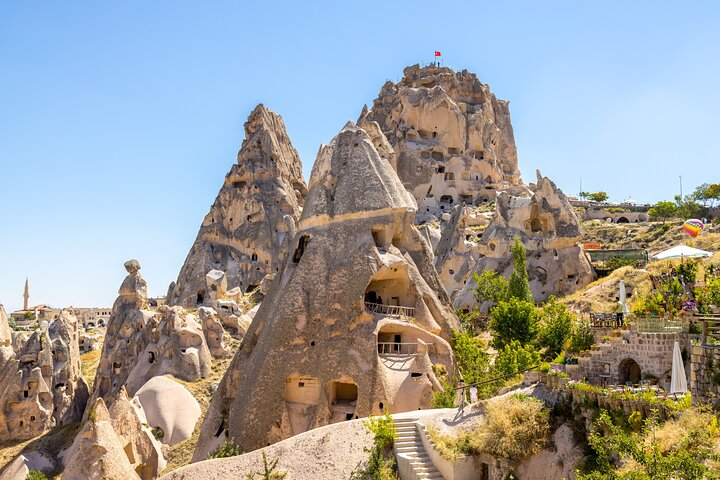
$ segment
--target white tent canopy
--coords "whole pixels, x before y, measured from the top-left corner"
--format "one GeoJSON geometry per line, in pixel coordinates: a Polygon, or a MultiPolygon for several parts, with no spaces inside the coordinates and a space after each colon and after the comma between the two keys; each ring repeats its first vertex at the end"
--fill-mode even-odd
{"type": "Polygon", "coordinates": [[[655,255],[651,258],[659,260],[677,258],[702,258],[711,256],[712,253],[687,246],[683,245],[678,245],[655,255]]]}

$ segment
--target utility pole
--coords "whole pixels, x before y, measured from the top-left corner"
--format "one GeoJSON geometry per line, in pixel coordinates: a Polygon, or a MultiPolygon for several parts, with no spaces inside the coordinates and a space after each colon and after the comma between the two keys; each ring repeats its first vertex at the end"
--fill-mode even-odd
{"type": "Polygon", "coordinates": [[[582,199],[581,195],[582,195],[583,190],[582,183],[582,177],[580,177],[580,187],[579,194],[578,196],[582,199]]]}
{"type": "Polygon", "coordinates": [[[683,196],[682,179],[682,178],[681,174],[679,177],[680,185],[680,199],[682,202],[683,196]]]}

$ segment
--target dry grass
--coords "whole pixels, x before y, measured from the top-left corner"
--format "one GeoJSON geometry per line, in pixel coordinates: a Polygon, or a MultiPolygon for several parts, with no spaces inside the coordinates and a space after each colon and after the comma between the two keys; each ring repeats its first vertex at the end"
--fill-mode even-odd
{"type": "MultiPolygon", "coordinates": [[[[52,460],[58,456],[61,451],[69,447],[73,441],[80,428],[80,422],[77,423],[55,428],[43,435],[26,441],[13,443],[9,442],[0,444],[0,465],[4,466],[19,454],[36,451],[41,453],[46,457],[52,460]]],[[[60,473],[60,469],[56,468],[54,471],[47,474],[48,478],[59,478],[60,473]]]]}
{"type": "Polygon", "coordinates": [[[485,416],[484,421],[470,432],[454,436],[440,434],[435,428],[429,428],[429,434],[440,454],[449,461],[455,461],[462,455],[470,455],[484,453],[513,462],[517,462],[542,450],[548,442],[550,431],[548,416],[542,401],[533,398],[516,395],[509,395],[488,400],[482,404],[485,416]]]}
{"type": "Polygon", "coordinates": [[[670,420],[657,427],[646,439],[648,443],[654,438],[663,454],[685,448],[697,449],[698,447],[713,448],[720,431],[716,417],[710,413],[693,410],[688,410],[676,419],[670,420]]]}
{"type": "Polygon", "coordinates": [[[80,355],[81,365],[81,374],[88,384],[89,388],[92,389],[93,384],[101,357],[102,349],[99,348],[80,355]]]}
{"type": "Polygon", "coordinates": [[[169,375],[170,378],[186,387],[199,403],[201,408],[201,415],[196,425],[192,436],[186,440],[170,447],[165,455],[167,462],[167,466],[160,475],[164,475],[190,463],[191,459],[199,438],[201,425],[210,403],[212,396],[212,384],[221,380],[241,342],[228,336],[226,340],[226,345],[230,352],[227,357],[213,360],[212,376],[195,382],[187,382],[169,375]]]}
{"type": "Polygon", "coordinates": [[[608,276],[601,278],[572,294],[561,299],[563,303],[567,304],[572,310],[577,312],[610,313],[614,311],[616,304],[616,298],[618,294],[618,287],[620,280],[624,280],[629,290],[633,292],[633,296],[649,292],[653,288],[650,279],[650,272],[646,269],[636,269],[627,265],[612,272],[608,276]]]}

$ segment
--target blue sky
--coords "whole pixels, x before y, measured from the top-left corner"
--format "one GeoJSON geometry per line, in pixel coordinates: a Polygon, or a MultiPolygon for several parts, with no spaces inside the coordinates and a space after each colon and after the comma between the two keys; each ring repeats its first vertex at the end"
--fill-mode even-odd
{"type": "Polygon", "coordinates": [[[186,2],[182,1],[72,2],[0,2],[0,211],[0,301],[9,310],[21,307],[24,278],[30,277],[31,302],[61,306],[110,306],[125,274],[122,261],[139,258],[152,295],[164,294],[170,281],[174,280],[243,139],[242,124],[259,101],[284,116],[290,137],[301,155],[307,180],[319,144],[330,140],[348,119],[356,119],[364,103],[371,103],[385,80],[401,78],[403,66],[430,61],[434,50],[440,50],[447,65],[476,72],[498,97],[509,100],[523,178],[531,181],[538,167],[568,193],[577,193],[581,176],[585,191],[607,190],[613,200],[657,201],[678,194],[680,174],[686,191],[705,181],[719,181],[718,152],[720,97],[720,5],[715,2],[608,1],[474,2],[186,2]]]}

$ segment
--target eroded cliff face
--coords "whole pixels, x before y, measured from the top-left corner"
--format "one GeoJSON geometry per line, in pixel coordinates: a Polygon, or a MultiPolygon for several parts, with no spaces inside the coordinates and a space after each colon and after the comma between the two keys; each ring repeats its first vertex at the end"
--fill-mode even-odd
{"type": "Polygon", "coordinates": [[[441,365],[451,373],[456,369],[448,338],[459,325],[433,267],[430,245],[414,226],[416,203],[400,182],[388,159],[391,149],[379,154],[375,143],[386,144],[378,129],[371,135],[350,122],[328,146],[322,147],[312,173],[308,198],[294,239],[292,251],[257,312],[241,346],[214,395],[203,425],[194,460],[204,459],[219,442],[231,438],[248,451],[322,425],[383,412],[385,407],[396,413],[431,406],[432,392],[442,388],[434,373],[432,365],[441,365]]]}
{"type": "MultiPolygon", "coordinates": [[[[495,216],[481,238],[478,258],[474,271],[494,270],[508,277],[512,271],[511,250],[516,235],[524,245],[527,252],[527,265],[531,289],[536,302],[544,301],[552,295],[558,296],[568,294],[591,282],[595,277],[594,270],[579,245],[582,235],[578,218],[566,197],[549,178],[543,176],[537,171],[537,183],[529,186],[525,195],[512,195],[503,191],[497,195],[495,216]]],[[[476,283],[470,277],[462,291],[455,300],[455,307],[466,308],[475,304],[472,293],[476,283]]]]}
{"type": "Polygon", "coordinates": [[[212,269],[225,272],[229,289],[240,288],[243,293],[260,286],[266,276],[279,272],[287,253],[307,190],[302,174],[302,165],[298,154],[291,144],[281,117],[267,109],[261,104],[250,115],[245,125],[245,138],[235,164],[228,173],[213,205],[203,221],[196,240],[190,250],[176,282],[170,285],[167,303],[188,308],[210,304],[210,297],[206,287],[206,276],[212,269]]]}
{"type": "Polygon", "coordinates": [[[54,427],[69,424],[81,419],[88,397],[88,388],[81,376],[79,348],[79,328],[77,318],[64,309],[58,318],[49,325],[40,326],[23,344],[15,355],[8,338],[7,319],[0,315],[0,441],[29,439],[42,434],[54,427]]]}
{"type": "Polygon", "coordinates": [[[498,189],[511,189],[521,184],[515,143],[507,102],[496,98],[487,85],[481,83],[475,75],[465,70],[456,72],[449,68],[432,66],[420,67],[417,65],[405,68],[403,78],[397,83],[388,81],[382,88],[371,109],[364,109],[357,124],[364,128],[368,122],[377,122],[395,152],[391,162],[408,191],[412,192],[418,204],[420,213],[434,213],[448,211],[461,202],[469,204],[493,200],[498,189]]]}

